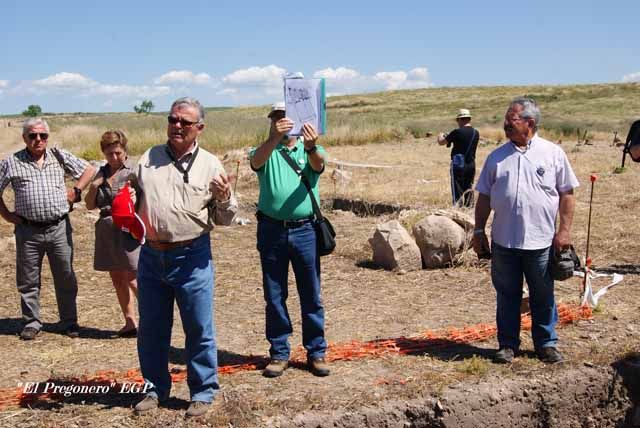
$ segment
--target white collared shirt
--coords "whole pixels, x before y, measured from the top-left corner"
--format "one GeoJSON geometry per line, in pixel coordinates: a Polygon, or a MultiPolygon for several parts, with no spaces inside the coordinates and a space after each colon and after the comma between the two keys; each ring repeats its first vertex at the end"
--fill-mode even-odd
{"type": "Polygon", "coordinates": [[[543,249],[551,245],[555,232],[555,223],[559,207],[559,193],[568,191],[580,185],[563,150],[555,144],[539,137],[536,133],[525,150],[516,147],[515,143],[510,141],[493,151],[486,160],[476,186],[477,192],[489,196],[491,207],[494,211],[494,217],[492,225],[492,240],[501,246],[519,249],[543,249]]]}

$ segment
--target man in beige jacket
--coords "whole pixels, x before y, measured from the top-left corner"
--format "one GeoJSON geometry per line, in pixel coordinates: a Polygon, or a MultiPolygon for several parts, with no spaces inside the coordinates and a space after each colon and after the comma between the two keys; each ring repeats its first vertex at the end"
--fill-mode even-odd
{"type": "Polygon", "coordinates": [[[178,305],[186,338],[187,378],[192,402],[186,414],[187,418],[205,414],[219,389],[217,374],[217,351],[213,318],[214,269],[209,233],[215,224],[226,225],[230,224],[237,210],[237,205],[221,162],[212,154],[199,147],[197,139],[205,127],[203,107],[196,99],[180,98],[173,103],[168,118],[167,143],[153,147],[143,154],[132,177],[136,188],[140,188],[138,213],[146,228],[146,243],[141,249],[138,268],[139,312],[138,353],[145,384],[146,397],[134,407],[137,414],[150,411],[169,398],[171,383],[168,367],[174,300],[178,305]]]}

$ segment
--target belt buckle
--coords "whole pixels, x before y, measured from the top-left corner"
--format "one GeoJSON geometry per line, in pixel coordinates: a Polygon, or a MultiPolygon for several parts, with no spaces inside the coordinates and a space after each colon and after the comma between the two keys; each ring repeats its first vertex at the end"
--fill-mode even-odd
{"type": "Polygon", "coordinates": [[[294,225],[298,222],[294,220],[283,220],[283,224],[284,228],[291,228],[296,226],[294,225]]]}

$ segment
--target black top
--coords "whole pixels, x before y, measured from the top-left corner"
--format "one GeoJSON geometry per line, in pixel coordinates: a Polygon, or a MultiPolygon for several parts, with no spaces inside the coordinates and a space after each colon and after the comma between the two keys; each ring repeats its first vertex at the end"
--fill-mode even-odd
{"type": "Polygon", "coordinates": [[[479,133],[472,126],[465,126],[452,130],[446,137],[447,143],[454,143],[451,152],[452,159],[455,154],[463,154],[467,153],[465,160],[466,163],[470,163],[475,161],[476,151],[479,139],[479,133]],[[471,143],[471,149],[468,148],[471,143]]]}
{"type": "Polygon", "coordinates": [[[631,126],[626,140],[626,144],[629,146],[640,144],[640,120],[636,120],[631,126]]]}

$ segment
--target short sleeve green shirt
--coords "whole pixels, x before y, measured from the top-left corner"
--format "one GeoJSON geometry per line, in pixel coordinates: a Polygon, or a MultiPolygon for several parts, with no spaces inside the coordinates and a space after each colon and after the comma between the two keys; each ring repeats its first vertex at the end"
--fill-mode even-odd
{"type": "MultiPolygon", "coordinates": [[[[304,145],[300,137],[291,149],[280,143],[276,147],[267,161],[260,169],[256,170],[260,189],[258,204],[258,210],[270,217],[280,220],[295,220],[311,216],[314,212],[308,192],[304,184],[278,151],[285,151],[297,163],[308,178],[315,198],[319,203],[319,182],[320,174],[312,169],[308,161],[308,156],[304,149],[304,145]]],[[[326,152],[324,148],[318,145],[318,151],[326,160],[326,152]]],[[[256,148],[249,152],[250,159],[254,156],[256,148]]]]}

